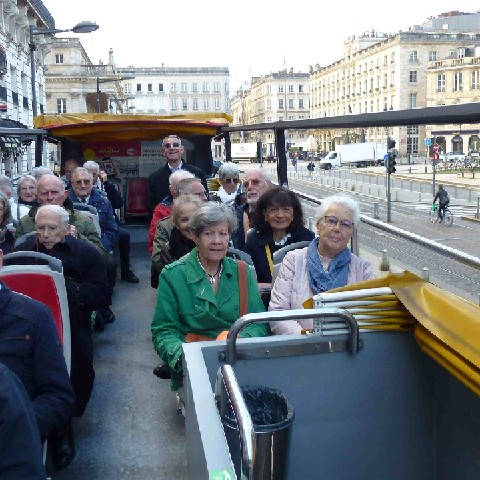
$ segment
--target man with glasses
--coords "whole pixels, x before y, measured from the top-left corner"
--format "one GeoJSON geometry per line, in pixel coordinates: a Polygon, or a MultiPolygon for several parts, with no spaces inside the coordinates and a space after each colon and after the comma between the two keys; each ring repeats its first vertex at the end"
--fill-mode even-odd
{"type": "Polygon", "coordinates": [[[70,233],[79,239],[88,241],[98,248],[102,254],[106,259],[107,253],[104,247],[92,221],[80,213],[74,210],[72,201],[68,198],[63,181],[58,177],[52,174],[49,174],[41,176],[37,183],[36,202],[31,208],[26,215],[21,218],[16,228],[15,237],[17,238],[35,231],[35,217],[39,207],[44,205],[51,204],[64,207],[70,216],[70,233]]]}
{"type": "Polygon", "coordinates": [[[250,227],[250,219],[255,209],[258,200],[263,193],[271,188],[272,184],[266,171],[263,168],[259,167],[246,172],[244,183],[244,188],[246,200],[246,204],[237,207],[236,211],[238,222],[238,228],[232,235],[233,246],[238,249],[243,249],[246,239],[246,235],[250,227]]]}
{"type": "Polygon", "coordinates": [[[149,176],[149,208],[152,213],[154,209],[169,193],[169,178],[172,173],[179,170],[186,170],[192,173],[201,180],[207,192],[208,190],[207,182],[203,173],[199,168],[187,164],[182,158],[184,152],[184,148],[179,137],[174,135],[170,135],[165,137],[162,143],[163,155],[166,159],[167,163],[149,176]]]}

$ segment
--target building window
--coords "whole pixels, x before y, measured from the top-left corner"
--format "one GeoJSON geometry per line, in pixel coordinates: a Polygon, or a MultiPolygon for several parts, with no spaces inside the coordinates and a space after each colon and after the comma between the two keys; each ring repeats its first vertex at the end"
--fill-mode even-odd
{"type": "Polygon", "coordinates": [[[214,100],[214,109],[216,110],[220,110],[220,99],[219,97],[215,97],[214,100]]]}
{"type": "Polygon", "coordinates": [[[278,98],[278,109],[280,110],[284,110],[285,106],[284,108],[284,99],[280,98],[279,100],[278,98]]]}
{"type": "Polygon", "coordinates": [[[284,93],[284,87],[283,85],[279,85],[278,88],[278,93],[284,93]]]}
{"type": "Polygon", "coordinates": [[[388,60],[388,58],[386,54],[383,59],[383,66],[387,66],[388,60]]]}
{"type": "Polygon", "coordinates": [[[209,90],[208,83],[206,82],[204,82],[202,87],[202,91],[204,92],[208,92],[209,90]]]}
{"type": "Polygon", "coordinates": [[[193,112],[194,111],[198,111],[198,98],[193,98],[192,103],[193,112]]]}
{"type": "Polygon", "coordinates": [[[294,86],[292,85],[288,85],[288,91],[289,93],[293,93],[294,91],[294,86]]]}
{"type": "Polygon", "coordinates": [[[188,108],[188,103],[187,98],[182,98],[182,110],[186,111],[188,108]]]}
{"type": "Polygon", "coordinates": [[[272,107],[272,103],[271,99],[267,99],[266,103],[266,107],[267,109],[271,109],[272,107]]]}
{"type": "Polygon", "coordinates": [[[138,82],[136,85],[136,90],[137,92],[141,92],[142,91],[141,86],[140,82],[139,84],[138,82]]]}
{"type": "Polygon", "coordinates": [[[164,87],[163,83],[159,83],[158,87],[158,91],[160,92],[164,92],[164,87]]]}
{"type": "Polygon", "coordinates": [[[437,59],[437,52],[435,51],[430,51],[429,54],[429,61],[436,61],[437,59]]]}
{"type": "Polygon", "coordinates": [[[229,84],[227,83],[224,84],[224,89],[225,93],[227,93],[228,95],[229,91],[229,84]]]}
{"type": "Polygon", "coordinates": [[[463,75],[461,72],[457,72],[454,76],[454,90],[455,92],[464,90],[463,89],[463,75]]]}
{"type": "Polygon", "coordinates": [[[392,52],[391,55],[391,59],[390,61],[392,64],[395,63],[395,52],[392,52]]]}
{"type": "Polygon", "coordinates": [[[299,109],[303,109],[304,107],[304,99],[299,99],[299,109]]]}
{"type": "Polygon", "coordinates": [[[147,91],[149,92],[153,92],[153,84],[147,84],[147,91]]]}
{"type": "Polygon", "coordinates": [[[410,94],[409,95],[409,108],[416,108],[417,106],[417,95],[416,93],[412,93],[410,94]]]}
{"type": "Polygon", "coordinates": [[[388,87],[388,74],[385,73],[384,76],[383,87],[386,88],[388,87]]]}
{"type": "Polygon", "coordinates": [[[479,89],[479,81],[480,73],[478,70],[476,71],[471,72],[471,89],[474,90],[479,89]]]}
{"type": "Polygon", "coordinates": [[[417,71],[415,70],[409,72],[409,82],[412,83],[417,83],[417,71]]]}
{"type": "Polygon", "coordinates": [[[267,88],[267,94],[271,94],[272,93],[272,89],[271,85],[268,85],[267,88]]]}
{"type": "Polygon", "coordinates": [[[192,83],[192,91],[193,93],[197,93],[198,91],[198,83],[194,82],[196,83],[192,83]]]}
{"type": "Polygon", "coordinates": [[[272,122],[272,118],[273,117],[269,116],[267,118],[267,123],[271,123],[272,122]]]}
{"type": "Polygon", "coordinates": [[[208,98],[204,98],[203,101],[203,109],[204,111],[208,111],[209,109],[209,102],[208,98]]]}
{"type": "Polygon", "coordinates": [[[409,63],[418,63],[418,52],[416,51],[410,51],[409,54],[409,63]]]}
{"type": "Polygon", "coordinates": [[[445,74],[441,74],[437,76],[437,92],[445,92],[446,79],[445,74]]]}
{"type": "Polygon", "coordinates": [[[298,86],[299,90],[298,89],[299,93],[304,93],[304,85],[300,85],[298,86]]]}
{"type": "Polygon", "coordinates": [[[181,83],[181,92],[183,93],[187,93],[187,83],[181,83]]]}
{"type": "Polygon", "coordinates": [[[176,98],[172,98],[171,101],[171,110],[177,110],[177,100],[176,98]]]}
{"type": "Polygon", "coordinates": [[[220,84],[218,82],[214,82],[214,92],[219,93],[220,91],[220,84]]]}
{"type": "Polygon", "coordinates": [[[293,110],[294,108],[294,100],[292,99],[288,99],[288,108],[289,110],[293,110]]]}
{"type": "Polygon", "coordinates": [[[176,93],[177,89],[176,87],[176,83],[171,83],[170,88],[170,92],[172,93],[176,93]]]}
{"type": "Polygon", "coordinates": [[[64,58],[63,54],[55,54],[55,63],[58,64],[63,64],[64,62],[64,58]]]}
{"type": "Polygon", "coordinates": [[[131,85],[129,83],[125,83],[127,84],[124,84],[124,90],[126,94],[130,94],[131,92],[131,85]]]}
{"type": "Polygon", "coordinates": [[[57,113],[61,114],[62,113],[67,113],[66,104],[66,99],[62,98],[58,98],[57,101],[57,113]]]}

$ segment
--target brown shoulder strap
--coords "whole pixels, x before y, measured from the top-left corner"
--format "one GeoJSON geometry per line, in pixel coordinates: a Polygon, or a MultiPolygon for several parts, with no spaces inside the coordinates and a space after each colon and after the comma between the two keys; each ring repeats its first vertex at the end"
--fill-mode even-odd
{"type": "Polygon", "coordinates": [[[241,317],[248,313],[248,300],[247,277],[247,265],[245,261],[237,259],[238,277],[239,290],[240,304],[239,313],[239,317],[241,317]]]}

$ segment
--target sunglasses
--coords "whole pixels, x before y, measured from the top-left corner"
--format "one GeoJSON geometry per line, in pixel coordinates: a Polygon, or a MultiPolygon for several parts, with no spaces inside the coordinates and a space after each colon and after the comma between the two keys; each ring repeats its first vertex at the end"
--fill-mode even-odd
{"type": "Polygon", "coordinates": [[[245,189],[248,189],[250,185],[256,187],[260,185],[261,181],[260,179],[252,179],[252,180],[244,182],[244,185],[245,189]]]}
{"type": "Polygon", "coordinates": [[[325,216],[324,218],[324,222],[327,226],[331,228],[335,228],[338,224],[340,225],[340,229],[344,231],[349,231],[351,230],[353,226],[353,222],[347,219],[341,220],[334,216],[325,216]]]}
{"type": "Polygon", "coordinates": [[[223,181],[227,183],[232,183],[236,184],[239,183],[239,179],[237,178],[223,178],[223,181]]]}
{"type": "Polygon", "coordinates": [[[171,148],[177,148],[181,146],[182,145],[178,142],[175,142],[171,143],[165,143],[163,146],[163,147],[168,149],[171,148]]]}

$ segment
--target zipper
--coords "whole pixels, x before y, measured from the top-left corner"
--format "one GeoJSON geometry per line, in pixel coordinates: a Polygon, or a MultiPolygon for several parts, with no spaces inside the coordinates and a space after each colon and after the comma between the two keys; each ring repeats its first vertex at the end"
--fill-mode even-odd
{"type": "Polygon", "coordinates": [[[30,339],[30,334],[29,336],[28,334],[24,336],[14,337],[0,338],[0,342],[18,340],[22,340],[29,341],[30,339]]]}

